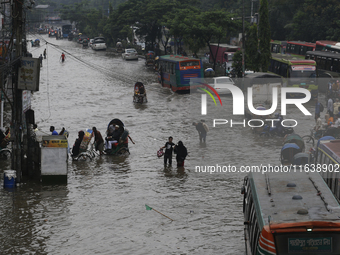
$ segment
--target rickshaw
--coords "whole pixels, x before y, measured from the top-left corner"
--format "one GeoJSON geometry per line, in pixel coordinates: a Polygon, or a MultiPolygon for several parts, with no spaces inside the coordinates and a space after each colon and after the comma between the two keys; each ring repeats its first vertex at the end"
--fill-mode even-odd
{"type": "Polygon", "coordinates": [[[40,45],[40,40],[39,39],[35,39],[35,40],[32,45],[34,47],[39,47],[40,45]]]}
{"type": "Polygon", "coordinates": [[[307,165],[309,164],[310,154],[306,153],[296,153],[298,154],[294,155],[292,162],[292,165],[298,166],[302,166],[307,165]]]}
{"type": "Polygon", "coordinates": [[[303,152],[305,148],[305,143],[302,137],[297,134],[289,134],[291,135],[287,135],[284,140],[284,144],[290,143],[294,143],[298,145],[301,149],[303,152]]]}
{"type": "Polygon", "coordinates": [[[155,63],[155,55],[154,51],[148,51],[148,52],[145,56],[145,65],[147,66],[154,67],[155,63]]]}
{"type": "Polygon", "coordinates": [[[297,144],[293,143],[287,143],[282,147],[281,151],[280,160],[283,166],[284,165],[288,165],[292,164],[294,156],[298,153],[301,153],[302,151],[300,147],[297,144]]]}
{"type": "Polygon", "coordinates": [[[123,46],[121,42],[117,42],[116,45],[116,49],[117,53],[123,53],[124,51],[123,46]]]}
{"type": "Polygon", "coordinates": [[[318,147],[321,141],[325,141],[336,140],[333,136],[325,136],[321,138],[320,138],[317,143],[317,146],[315,147],[318,147]]]}
{"type": "Polygon", "coordinates": [[[144,86],[143,83],[139,82],[136,82],[134,88],[133,102],[136,103],[146,103],[147,101],[146,91],[144,86]]]}
{"type": "Polygon", "coordinates": [[[74,156],[75,155],[71,155],[73,161],[79,161],[88,159],[93,160],[91,159],[95,156],[93,152],[93,147],[92,145],[90,150],[88,150],[88,146],[90,143],[93,136],[92,131],[93,133],[92,129],[85,129],[85,131],[82,130],[78,133],[83,132],[84,132],[84,135],[82,140],[79,146],[79,154],[74,156]]]}
{"type": "MultiPolygon", "coordinates": [[[[123,155],[127,153],[130,154],[128,146],[129,132],[125,127],[123,123],[120,119],[114,119],[109,122],[107,130],[107,134],[109,134],[109,128],[112,124],[113,126],[118,125],[119,127],[119,131],[121,134],[118,142],[114,144],[112,144],[112,149],[110,150],[106,149],[105,151],[106,155],[123,155]]],[[[106,142],[106,146],[107,148],[108,137],[105,138],[106,142]]]]}
{"type": "Polygon", "coordinates": [[[88,48],[88,40],[87,39],[83,39],[82,44],[83,48],[88,48]]]}

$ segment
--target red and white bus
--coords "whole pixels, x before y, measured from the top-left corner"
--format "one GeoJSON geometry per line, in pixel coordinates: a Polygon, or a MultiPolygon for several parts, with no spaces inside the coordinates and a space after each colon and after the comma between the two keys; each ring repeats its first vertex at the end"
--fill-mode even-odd
{"type": "Polygon", "coordinates": [[[340,53],[340,42],[332,41],[323,40],[319,41],[316,41],[316,50],[319,51],[327,51],[340,53]]]}
{"type": "Polygon", "coordinates": [[[295,55],[305,56],[305,53],[308,51],[314,51],[316,47],[316,44],[314,43],[299,41],[287,41],[286,52],[287,53],[295,55]]]}

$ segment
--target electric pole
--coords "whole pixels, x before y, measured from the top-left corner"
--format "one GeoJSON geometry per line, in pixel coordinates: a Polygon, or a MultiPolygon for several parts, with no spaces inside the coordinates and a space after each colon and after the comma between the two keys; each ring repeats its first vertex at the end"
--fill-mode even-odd
{"type": "Polygon", "coordinates": [[[244,20],[244,0],[242,0],[242,78],[244,78],[245,72],[245,44],[244,25],[245,27],[244,20]]]}
{"type": "Polygon", "coordinates": [[[15,72],[14,79],[12,79],[14,89],[13,106],[12,122],[14,134],[13,152],[12,161],[12,167],[16,172],[17,182],[21,183],[22,169],[22,112],[22,90],[18,88],[18,77],[20,65],[21,61],[20,61],[22,54],[22,42],[23,28],[22,5],[22,1],[14,1],[12,10],[13,24],[13,35],[14,33],[16,38],[15,51],[15,58],[12,63],[15,72]]]}

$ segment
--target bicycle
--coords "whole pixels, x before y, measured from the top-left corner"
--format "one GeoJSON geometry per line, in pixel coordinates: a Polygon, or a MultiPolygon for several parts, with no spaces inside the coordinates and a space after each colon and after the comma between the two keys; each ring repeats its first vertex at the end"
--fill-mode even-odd
{"type": "Polygon", "coordinates": [[[315,144],[315,139],[318,140],[324,136],[327,131],[326,129],[321,129],[315,132],[314,129],[310,129],[310,135],[308,135],[302,136],[302,138],[305,142],[306,143],[310,143],[311,141],[313,148],[315,144]]]}

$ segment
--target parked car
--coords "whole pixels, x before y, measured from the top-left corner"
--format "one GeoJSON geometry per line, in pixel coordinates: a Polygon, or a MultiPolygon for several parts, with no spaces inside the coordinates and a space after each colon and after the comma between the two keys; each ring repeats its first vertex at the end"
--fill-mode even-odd
{"type": "Polygon", "coordinates": [[[235,85],[234,81],[229,77],[225,76],[221,76],[219,77],[207,78],[206,80],[207,84],[214,88],[217,92],[219,94],[231,94],[230,90],[227,87],[227,85],[235,85]]]}
{"type": "Polygon", "coordinates": [[[93,40],[93,42],[91,46],[93,50],[106,50],[107,48],[105,41],[105,38],[103,37],[95,37],[93,40]]]}
{"type": "Polygon", "coordinates": [[[138,60],[138,55],[137,51],[133,48],[129,48],[124,50],[126,51],[122,53],[122,58],[125,60],[138,60]]]}
{"type": "Polygon", "coordinates": [[[89,44],[89,45],[92,49],[92,46],[94,39],[90,39],[89,44]]]}

